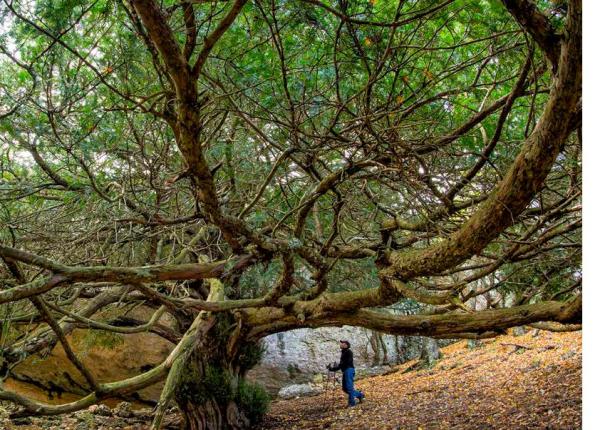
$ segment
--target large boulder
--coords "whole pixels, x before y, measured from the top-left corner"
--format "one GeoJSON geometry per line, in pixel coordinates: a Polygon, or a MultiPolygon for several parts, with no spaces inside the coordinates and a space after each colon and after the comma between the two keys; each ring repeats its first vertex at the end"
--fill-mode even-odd
{"type": "Polygon", "coordinates": [[[280,389],[278,393],[278,396],[283,399],[289,399],[298,397],[311,396],[319,394],[324,390],[322,388],[316,385],[308,383],[303,384],[295,384],[289,385],[280,389]]]}
{"type": "MultiPolygon", "coordinates": [[[[99,382],[112,382],[131,377],[151,369],[162,362],[173,348],[172,343],[150,332],[127,334],[111,333],[99,330],[87,330],[77,329],[67,336],[73,351],[99,382]]],[[[40,401],[55,403],[62,403],[73,400],[69,393],[83,395],[87,393],[87,383],[66,355],[61,344],[57,344],[52,350],[30,356],[11,371],[16,381],[9,381],[20,391],[29,390],[25,393],[40,401]],[[35,392],[36,386],[39,392],[35,392]]],[[[162,387],[162,383],[157,383],[133,395],[128,399],[151,403],[159,398],[162,387]]],[[[129,316],[143,321],[149,319],[153,311],[142,306],[129,313],[129,316]]],[[[169,327],[173,322],[169,315],[164,314],[158,322],[169,327]]],[[[107,318],[117,316],[107,313],[100,316],[107,318]]]]}

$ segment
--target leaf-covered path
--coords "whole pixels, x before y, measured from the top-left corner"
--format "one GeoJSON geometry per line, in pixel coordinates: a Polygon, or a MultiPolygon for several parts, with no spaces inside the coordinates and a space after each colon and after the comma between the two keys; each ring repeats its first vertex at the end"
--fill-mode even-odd
{"type": "Polygon", "coordinates": [[[487,429],[575,429],[581,427],[581,368],[582,346],[581,332],[557,333],[531,331],[521,336],[509,335],[483,341],[481,346],[469,350],[465,340],[443,349],[443,357],[433,368],[402,373],[415,362],[404,363],[395,373],[361,380],[355,385],[367,394],[367,402],[354,408],[346,409],[343,394],[339,386],[318,396],[274,402],[260,430],[293,429],[487,429]]]}

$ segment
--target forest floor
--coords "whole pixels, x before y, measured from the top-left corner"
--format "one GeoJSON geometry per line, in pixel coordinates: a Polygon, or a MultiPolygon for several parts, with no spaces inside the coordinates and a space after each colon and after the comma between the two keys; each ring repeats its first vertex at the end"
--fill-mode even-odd
{"type": "Polygon", "coordinates": [[[316,396],[274,402],[260,430],[293,429],[413,429],[417,430],[442,429],[464,430],[473,429],[576,429],[581,427],[582,377],[582,332],[558,333],[532,330],[521,336],[508,335],[482,341],[480,346],[471,349],[464,340],[442,349],[443,356],[432,367],[407,372],[416,362],[411,361],[397,367],[397,372],[381,376],[366,378],[356,382],[355,386],[366,394],[365,403],[347,409],[344,394],[339,386],[316,396]]]}
{"type": "MultiPolygon", "coordinates": [[[[372,429],[456,430],[479,429],[576,429],[581,427],[582,375],[582,332],[556,333],[534,330],[520,336],[508,335],[482,341],[478,346],[470,347],[466,341],[460,341],[442,349],[443,357],[428,368],[414,369],[417,364],[415,360],[396,366],[393,373],[359,380],[355,386],[366,393],[366,401],[353,408],[346,408],[346,400],[339,385],[316,396],[274,401],[263,423],[255,430],[372,429]]],[[[14,421],[8,418],[8,410],[0,409],[0,429],[17,430],[65,429],[74,430],[143,430],[148,428],[152,414],[151,410],[133,410],[125,403],[111,409],[107,406],[97,406],[65,416],[49,418],[28,418],[14,421]]],[[[174,411],[169,417],[175,428],[179,418],[174,411]]]]}

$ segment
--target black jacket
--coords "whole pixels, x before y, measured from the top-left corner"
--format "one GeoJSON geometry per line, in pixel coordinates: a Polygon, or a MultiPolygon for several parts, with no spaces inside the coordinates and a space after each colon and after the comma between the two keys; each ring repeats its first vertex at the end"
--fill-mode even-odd
{"type": "Polygon", "coordinates": [[[353,361],[353,355],[352,351],[348,348],[346,348],[341,350],[341,352],[340,363],[336,366],[330,368],[330,370],[334,371],[341,370],[342,372],[349,368],[354,368],[353,361]]]}

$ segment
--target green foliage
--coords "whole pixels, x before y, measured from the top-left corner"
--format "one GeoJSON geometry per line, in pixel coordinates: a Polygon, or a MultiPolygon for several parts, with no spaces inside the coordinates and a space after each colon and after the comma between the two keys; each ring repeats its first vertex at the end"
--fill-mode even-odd
{"type": "Polygon", "coordinates": [[[271,400],[270,396],[263,386],[249,382],[245,380],[240,380],[235,398],[236,402],[240,407],[252,424],[259,423],[268,410],[271,400]]]}
{"type": "Polygon", "coordinates": [[[231,399],[231,377],[228,371],[218,367],[209,366],[205,370],[205,374],[202,383],[204,390],[203,396],[211,396],[219,402],[225,402],[231,399]]]}
{"type": "Polygon", "coordinates": [[[243,342],[239,348],[238,355],[238,361],[242,374],[251,369],[255,366],[260,363],[266,351],[266,346],[262,340],[257,342],[243,342]]]}
{"type": "Polygon", "coordinates": [[[175,388],[175,395],[178,402],[189,402],[200,406],[209,400],[214,400],[220,405],[224,405],[233,400],[249,419],[252,424],[258,423],[267,411],[271,400],[270,395],[261,385],[248,382],[240,378],[236,386],[233,382],[232,377],[228,370],[217,366],[209,365],[204,368],[204,375],[200,376],[197,366],[188,366],[179,385],[175,388]]]}
{"type": "Polygon", "coordinates": [[[216,401],[225,403],[233,398],[233,394],[231,391],[231,376],[227,370],[217,366],[207,365],[202,376],[201,375],[196,365],[188,365],[180,383],[176,388],[175,393],[176,398],[181,402],[188,401],[195,404],[202,404],[211,399],[215,399],[216,401]]]}
{"type": "Polygon", "coordinates": [[[238,286],[241,296],[240,298],[249,298],[259,296],[265,294],[272,286],[277,279],[281,270],[281,266],[278,261],[276,261],[268,265],[257,265],[245,271],[241,277],[238,286]]]}
{"type": "Polygon", "coordinates": [[[81,344],[84,350],[92,348],[113,349],[123,344],[124,340],[123,335],[108,331],[96,329],[90,329],[85,332],[85,334],[82,339],[81,344]]]}
{"type": "MultiPolygon", "coordinates": [[[[405,252],[429,247],[459,230],[477,207],[470,206],[435,220],[435,213],[490,194],[513,160],[540,117],[553,77],[540,50],[536,48],[526,90],[519,96],[499,133],[498,146],[482,159],[482,154],[498,126],[500,108],[476,125],[455,133],[476,114],[511,93],[532,43],[499,0],[457,0],[432,13],[409,19],[440,2],[432,0],[394,2],[381,0],[325,1],[328,5],[356,21],[352,25],[319,5],[287,0],[269,5],[249,2],[213,47],[197,82],[199,122],[197,149],[210,169],[222,214],[236,218],[252,203],[253,207],[240,220],[251,233],[238,235],[244,253],[255,254],[259,242],[286,246],[294,253],[294,282],[288,294],[300,294],[315,286],[316,258],[325,262],[328,293],[379,287],[378,266],[394,250],[405,252]],[[313,197],[320,180],[361,159],[374,163],[356,174],[344,176],[331,188],[313,197]],[[480,160],[486,162],[470,183],[448,203],[439,197],[455,185],[480,160]],[[382,235],[382,223],[392,217],[417,225],[382,235]],[[298,216],[312,195],[314,202],[303,231],[297,234],[298,216]],[[326,252],[356,248],[369,253],[332,259],[326,252]],[[456,137],[433,152],[413,151],[447,136],[456,137]],[[407,23],[397,26],[371,24],[395,21],[396,16],[407,23]],[[420,171],[420,165],[428,166],[428,179],[420,171]]],[[[201,254],[211,261],[226,260],[227,299],[264,297],[276,284],[282,272],[281,255],[258,248],[259,262],[236,272],[237,259],[199,200],[199,192],[178,146],[173,119],[179,102],[164,62],[127,1],[40,0],[32,2],[8,2],[1,6],[0,63],[0,241],[69,265],[105,265],[120,266],[168,264],[184,250],[192,262],[201,254]],[[196,230],[210,225],[206,238],[190,244],[196,230]]],[[[507,263],[490,275],[491,284],[502,278],[500,293],[533,300],[569,297],[565,288],[581,274],[580,232],[573,230],[540,247],[545,252],[507,263]]],[[[547,207],[578,187],[581,155],[577,144],[568,143],[553,167],[536,207],[547,207]]],[[[532,226],[542,219],[539,215],[519,220],[466,264],[476,266],[501,257],[532,226]]],[[[206,37],[214,30],[230,6],[217,2],[190,2],[198,28],[197,50],[190,57],[193,64],[206,37]]],[[[186,37],[180,1],[158,2],[183,51],[186,37]]],[[[208,386],[227,387],[228,376],[210,368],[201,387],[190,374],[190,395],[209,396],[208,386]]],[[[114,348],[124,341],[119,334],[89,330],[83,345],[114,348]]],[[[224,341],[236,321],[222,312],[214,330],[215,356],[223,356],[224,341]]],[[[540,0],[537,4],[559,30],[564,25],[564,1],[540,0]]],[[[257,364],[264,353],[260,344],[243,344],[238,362],[243,372],[257,364]]],[[[178,282],[158,286],[161,293],[181,298],[196,297],[178,282]]],[[[424,286],[448,283],[451,276],[463,276],[465,272],[450,272],[442,278],[420,279],[424,286]]],[[[396,304],[398,313],[415,313],[423,308],[406,299],[396,304]]],[[[71,286],[52,290],[59,302],[70,297],[71,286]]],[[[2,341],[13,338],[9,324],[3,326],[2,341]]],[[[41,276],[30,268],[27,276],[41,276]]]]}

